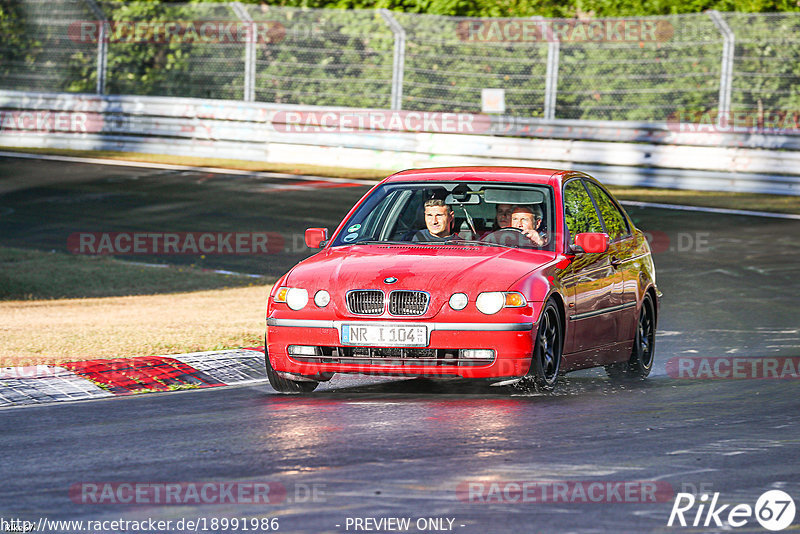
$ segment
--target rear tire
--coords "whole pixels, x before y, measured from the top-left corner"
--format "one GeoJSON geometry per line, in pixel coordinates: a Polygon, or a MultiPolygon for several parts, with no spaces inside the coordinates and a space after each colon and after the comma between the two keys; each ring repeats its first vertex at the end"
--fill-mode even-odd
{"type": "Polygon", "coordinates": [[[655,321],[655,310],[651,296],[648,292],[644,297],[636,327],[636,331],[631,355],[628,361],[604,366],[608,376],[613,379],[644,379],[650,374],[654,361],[656,322],[655,321]]]}
{"type": "Polygon", "coordinates": [[[279,376],[272,366],[270,360],[268,353],[267,345],[265,339],[265,360],[266,374],[270,384],[277,392],[285,394],[294,394],[309,393],[315,390],[319,383],[316,381],[295,381],[279,376]]]}

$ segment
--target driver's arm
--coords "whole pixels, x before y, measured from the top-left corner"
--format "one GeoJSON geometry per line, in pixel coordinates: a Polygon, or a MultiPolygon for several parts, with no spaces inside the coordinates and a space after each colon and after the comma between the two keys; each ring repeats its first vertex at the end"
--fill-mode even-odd
{"type": "Polygon", "coordinates": [[[546,240],[540,235],[538,231],[534,229],[529,230],[525,230],[521,232],[525,235],[525,236],[532,241],[538,246],[544,246],[546,240]]]}

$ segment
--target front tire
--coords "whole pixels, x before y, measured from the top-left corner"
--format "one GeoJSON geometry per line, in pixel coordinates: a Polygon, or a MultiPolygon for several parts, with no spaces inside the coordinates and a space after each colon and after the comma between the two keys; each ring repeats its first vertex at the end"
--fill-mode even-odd
{"type": "Polygon", "coordinates": [[[644,296],[637,324],[635,336],[631,355],[628,361],[605,366],[607,374],[614,379],[633,378],[644,379],[649,375],[652,369],[654,360],[656,324],[655,319],[655,308],[651,297],[649,293],[644,296]]]}
{"type": "Polygon", "coordinates": [[[294,394],[309,393],[315,390],[319,383],[316,381],[295,381],[279,376],[272,366],[270,360],[268,353],[267,345],[265,340],[265,363],[266,373],[269,383],[277,392],[285,394],[294,394]]]}
{"type": "Polygon", "coordinates": [[[549,392],[555,388],[559,374],[563,344],[563,328],[557,306],[553,300],[549,300],[542,313],[537,331],[530,369],[528,374],[522,382],[531,383],[538,392],[549,392]]]}

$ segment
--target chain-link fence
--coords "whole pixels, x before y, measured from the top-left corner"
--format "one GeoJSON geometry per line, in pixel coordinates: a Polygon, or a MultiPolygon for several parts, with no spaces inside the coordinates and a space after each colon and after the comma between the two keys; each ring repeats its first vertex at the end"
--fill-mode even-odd
{"type": "Polygon", "coordinates": [[[103,0],[26,0],[4,3],[0,17],[0,89],[194,97],[295,104],[424,111],[482,112],[489,96],[496,111],[511,116],[556,119],[665,121],[681,112],[775,111],[800,109],[800,13],[763,14],[715,13],[617,19],[568,20],[550,19],[479,19],[411,14],[374,10],[317,10],[230,3],[165,4],[150,2],[111,2],[103,0]]]}

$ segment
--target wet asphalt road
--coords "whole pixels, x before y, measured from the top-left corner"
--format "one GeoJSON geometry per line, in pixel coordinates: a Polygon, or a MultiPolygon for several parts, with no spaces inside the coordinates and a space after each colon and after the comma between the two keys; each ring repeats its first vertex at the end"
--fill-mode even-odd
{"type": "MultiPolygon", "coordinates": [[[[225,518],[279,518],[279,532],[705,532],[724,528],[700,527],[666,527],[676,492],[719,494],[719,504],[753,504],[766,489],[784,489],[800,505],[800,420],[797,380],[687,380],[668,375],[665,362],[676,357],[800,357],[799,303],[800,222],[650,209],[628,209],[638,226],[652,233],[662,302],[654,374],[645,382],[616,385],[596,370],[569,374],[554,395],[534,395],[462,381],[393,380],[357,377],[336,378],[308,397],[278,396],[266,385],[182,392],[0,410],[0,467],[5,479],[0,491],[0,515],[3,519],[170,520],[225,518]],[[84,504],[71,500],[69,490],[78,483],[119,483],[194,482],[272,484],[272,504],[84,504]],[[576,490],[600,481],[659,484],[655,502],[617,502],[586,502],[576,490]],[[521,503],[514,482],[572,483],[569,496],[521,503]],[[409,530],[354,529],[354,519],[411,518],[409,530]],[[489,503],[479,502],[483,494],[459,492],[459,488],[506,488],[489,503]],[[441,523],[418,524],[419,518],[441,518],[441,523]]],[[[308,226],[334,226],[365,186],[276,190],[294,181],[69,164],[0,159],[0,244],[63,250],[70,232],[148,229],[152,231],[267,230],[295,236],[308,226]],[[43,183],[56,172],[70,176],[67,182],[43,183]],[[13,182],[23,171],[30,179],[13,182]]],[[[292,249],[269,258],[215,257],[206,265],[275,276],[307,252],[292,249]]],[[[740,532],[765,531],[752,517],[740,532]]],[[[691,524],[697,505],[685,514],[691,524]]],[[[186,258],[156,258],[165,261],[192,261],[186,258]]]]}
{"type": "Polygon", "coordinates": [[[163,256],[131,255],[119,256],[127,260],[154,263],[184,264],[278,277],[310,253],[303,240],[304,229],[315,226],[333,226],[341,220],[353,204],[369,187],[363,183],[321,183],[314,179],[248,177],[224,174],[25,160],[0,157],[0,244],[66,252],[69,235],[82,232],[135,232],[139,233],[206,232],[266,232],[281,245],[278,253],[265,255],[167,255],[163,256]]]}

